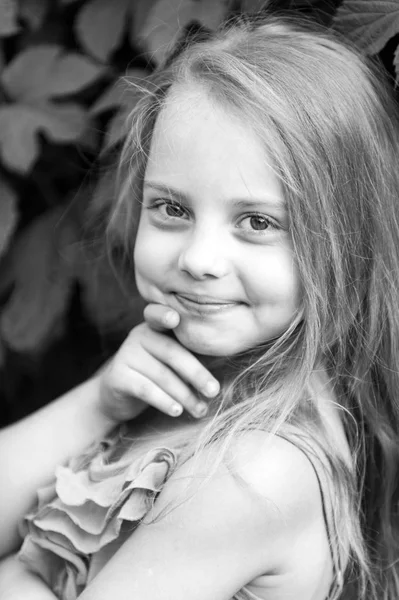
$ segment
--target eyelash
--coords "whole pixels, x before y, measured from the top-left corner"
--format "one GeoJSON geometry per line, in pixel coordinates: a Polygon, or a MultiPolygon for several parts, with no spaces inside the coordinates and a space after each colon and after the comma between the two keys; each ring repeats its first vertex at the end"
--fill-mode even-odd
{"type": "MultiPolygon", "coordinates": [[[[250,235],[261,235],[271,229],[276,230],[281,230],[282,228],[276,221],[260,213],[253,212],[242,216],[240,219],[240,223],[246,219],[255,218],[263,219],[268,225],[267,229],[259,230],[254,229],[250,230],[250,235]]],[[[187,209],[183,207],[180,203],[168,200],[163,199],[159,199],[152,202],[152,204],[146,207],[148,210],[152,210],[160,212],[160,208],[174,207],[183,210],[187,214],[189,214],[187,209]]],[[[174,216],[163,214],[164,221],[170,220],[183,218],[179,216],[174,216]]]]}

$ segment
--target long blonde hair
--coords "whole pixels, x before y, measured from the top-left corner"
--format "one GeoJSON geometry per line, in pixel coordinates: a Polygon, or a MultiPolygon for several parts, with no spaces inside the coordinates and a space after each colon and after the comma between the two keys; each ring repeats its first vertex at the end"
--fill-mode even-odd
{"type": "Polygon", "coordinates": [[[356,598],[395,600],[399,597],[399,570],[395,563],[399,556],[399,400],[399,224],[398,220],[399,160],[398,122],[394,102],[372,65],[331,33],[277,15],[254,21],[244,20],[229,24],[209,40],[191,44],[151,78],[131,112],[128,134],[120,162],[121,187],[110,216],[108,231],[110,244],[122,243],[130,258],[139,216],[143,180],[154,124],[172,86],[178,83],[201,85],[218,103],[253,128],[266,147],[273,148],[274,166],[284,187],[293,244],[303,288],[303,313],[278,340],[234,359],[231,378],[225,384],[217,412],[203,429],[196,455],[211,443],[221,446],[221,461],[236,437],[255,427],[275,431],[288,421],[308,430],[327,455],[338,501],[334,504],[337,518],[348,524],[346,536],[351,551],[350,572],[355,579],[356,598]],[[309,411],[311,375],[320,364],[327,370],[337,401],[343,408],[345,429],[354,459],[354,468],[349,470],[328,439],[316,407],[309,411]]]}

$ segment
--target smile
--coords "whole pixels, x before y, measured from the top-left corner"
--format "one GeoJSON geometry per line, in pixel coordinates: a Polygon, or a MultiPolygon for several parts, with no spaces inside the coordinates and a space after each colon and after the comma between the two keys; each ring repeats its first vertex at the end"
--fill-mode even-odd
{"type": "Polygon", "coordinates": [[[219,299],[207,296],[199,296],[188,294],[182,294],[174,293],[173,296],[177,301],[180,306],[191,312],[199,314],[213,314],[227,311],[242,305],[242,303],[219,299]]]}

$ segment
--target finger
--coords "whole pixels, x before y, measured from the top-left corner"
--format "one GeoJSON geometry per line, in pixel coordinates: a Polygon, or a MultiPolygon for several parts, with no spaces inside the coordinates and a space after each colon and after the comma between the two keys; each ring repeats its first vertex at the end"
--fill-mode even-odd
{"type": "Polygon", "coordinates": [[[180,316],[178,312],[168,306],[152,303],[146,306],[144,310],[144,318],[147,323],[153,330],[159,331],[176,328],[180,321],[180,316]]]}
{"type": "Polygon", "coordinates": [[[142,344],[149,354],[158,359],[162,363],[167,365],[182,379],[202,394],[210,398],[214,397],[219,391],[220,387],[218,382],[199,360],[177,341],[164,335],[153,332],[153,335],[146,338],[142,341],[142,344]]]}
{"type": "Polygon", "coordinates": [[[175,372],[162,362],[148,354],[145,361],[142,365],[138,364],[134,365],[134,370],[153,382],[169,396],[177,402],[188,412],[193,416],[197,418],[204,416],[207,412],[208,408],[206,403],[195,394],[188,384],[183,381],[175,372]]]}
{"type": "Polygon", "coordinates": [[[126,368],[123,373],[119,373],[118,382],[118,387],[113,387],[113,392],[129,398],[133,397],[140,400],[146,404],[150,405],[161,411],[174,417],[181,415],[183,411],[183,407],[173,398],[151,380],[137,371],[132,369],[126,368]]]}

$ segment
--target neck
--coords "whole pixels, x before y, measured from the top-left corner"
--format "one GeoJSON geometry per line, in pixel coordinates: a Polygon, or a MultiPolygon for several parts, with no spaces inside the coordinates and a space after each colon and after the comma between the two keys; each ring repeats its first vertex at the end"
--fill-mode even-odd
{"type": "Polygon", "coordinates": [[[231,381],[262,356],[265,351],[265,346],[260,347],[256,347],[235,355],[227,356],[219,356],[197,355],[196,356],[200,362],[204,365],[221,384],[227,384],[231,381]]]}

